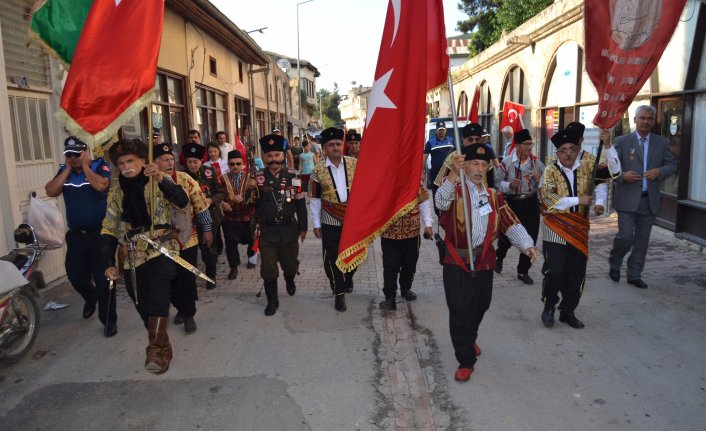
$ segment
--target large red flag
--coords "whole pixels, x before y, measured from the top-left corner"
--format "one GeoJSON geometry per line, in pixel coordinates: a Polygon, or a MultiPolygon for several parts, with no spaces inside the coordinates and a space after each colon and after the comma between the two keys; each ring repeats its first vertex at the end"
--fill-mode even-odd
{"type": "Polygon", "coordinates": [[[413,209],[417,204],[423,156],[419,143],[423,141],[427,90],[436,87],[445,82],[448,73],[449,59],[446,53],[446,44],[442,0],[390,0],[375,75],[368,106],[365,131],[345,216],[337,264],[343,271],[352,270],[367,257],[367,248],[378,234],[396,219],[413,209]]]}
{"type": "Polygon", "coordinates": [[[479,102],[480,88],[476,87],[471,107],[468,118],[468,121],[474,123],[479,123],[478,110],[479,112],[479,102]]]}
{"type": "Polygon", "coordinates": [[[101,144],[113,136],[126,121],[144,108],[152,98],[161,39],[164,10],[164,0],[103,0],[94,2],[89,12],[78,42],[62,94],[58,117],[71,133],[92,144],[101,144]]]}
{"type": "MultiPolygon", "coordinates": [[[[524,129],[522,117],[524,115],[525,109],[523,105],[512,102],[506,101],[504,103],[501,124],[500,126],[501,130],[508,126],[512,127],[513,134],[517,131],[524,129]]],[[[514,136],[511,145],[507,154],[511,154],[515,147],[514,136]]]]}
{"type": "Polygon", "coordinates": [[[599,95],[598,113],[592,122],[602,128],[610,128],[620,120],[637,93],[652,73],[673,33],[685,4],[686,0],[654,0],[638,2],[631,0],[584,0],[584,12],[586,69],[599,95]]]}

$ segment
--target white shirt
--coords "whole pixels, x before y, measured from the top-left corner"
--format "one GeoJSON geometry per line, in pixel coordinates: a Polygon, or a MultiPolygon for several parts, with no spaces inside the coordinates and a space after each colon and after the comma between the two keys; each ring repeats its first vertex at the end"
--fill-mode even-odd
{"type": "Polygon", "coordinates": [[[234,149],[233,145],[227,142],[219,146],[221,153],[221,157],[224,161],[228,159],[228,153],[234,149]]]}

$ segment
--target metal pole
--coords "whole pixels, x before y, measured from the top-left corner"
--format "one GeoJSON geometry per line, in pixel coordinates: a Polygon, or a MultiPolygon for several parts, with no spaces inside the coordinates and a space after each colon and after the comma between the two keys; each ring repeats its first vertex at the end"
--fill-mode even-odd
{"type": "MultiPolygon", "coordinates": [[[[150,231],[150,237],[154,239],[154,229],[155,199],[155,184],[154,177],[150,177],[149,182],[150,213],[151,222],[150,231]]],[[[153,141],[152,118],[152,101],[148,105],[148,119],[147,123],[148,127],[148,159],[149,163],[153,163],[153,141]]]]}
{"type": "MultiPolygon", "coordinates": [[[[468,189],[466,185],[466,178],[464,170],[460,169],[460,175],[462,194],[462,200],[464,212],[465,229],[468,248],[470,272],[475,271],[474,262],[472,236],[470,226],[471,228],[469,209],[468,203],[469,201],[468,189]]],[[[451,104],[452,118],[454,129],[454,137],[457,154],[461,154],[461,144],[455,105],[455,99],[453,91],[453,84],[451,75],[449,71],[447,79],[451,104]]]]}
{"type": "Polygon", "coordinates": [[[300,59],[299,27],[299,7],[300,5],[314,1],[315,0],[308,0],[303,2],[297,3],[296,13],[297,31],[297,67],[298,79],[297,83],[298,101],[298,117],[299,121],[298,130],[299,130],[298,135],[301,140],[302,132],[302,125],[303,121],[302,114],[301,78],[300,59]]]}

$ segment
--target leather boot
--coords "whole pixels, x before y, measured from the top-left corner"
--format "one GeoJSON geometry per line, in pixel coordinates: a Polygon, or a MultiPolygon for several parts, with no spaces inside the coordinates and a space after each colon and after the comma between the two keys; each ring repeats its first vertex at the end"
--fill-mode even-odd
{"type": "Polygon", "coordinates": [[[391,311],[396,310],[396,298],[394,297],[386,297],[385,300],[380,302],[379,306],[381,310],[386,310],[391,311]]]}
{"type": "Polygon", "coordinates": [[[352,293],[354,286],[352,275],[346,274],[344,274],[344,292],[347,293],[352,293]]]}
{"type": "Polygon", "coordinates": [[[264,282],[264,287],[267,300],[267,305],[264,311],[265,316],[270,316],[274,315],[279,305],[277,287],[277,280],[268,280],[264,282]]]}
{"type": "Polygon", "coordinates": [[[145,368],[152,373],[159,373],[163,366],[162,353],[161,347],[158,342],[158,328],[160,321],[158,317],[148,317],[148,344],[146,351],[145,368]]]}
{"type": "Polygon", "coordinates": [[[161,350],[162,358],[162,366],[158,373],[159,374],[166,372],[169,368],[169,366],[173,356],[173,352],[167,332],[168,318],[164,317],[158,317],[157,334],[157,343],[161,350]]]}
{"type": "Polygon", "coordinates": [[[294,296],[296,291],[296,285],[294,281],[294,276],[285,276],[286,285],[286,289],[287,293],[291,296],[294,296]]]}
{"type": "Polygon", "coordinates": [[[335,304],[334,306],[337,311],[342,312],[346,311],[347,307],[346,306],[345,299],[345,295],[343,294],[339,294],[335,296],[335,304]]]}
{"type": "Polygon", "coordinates": [[[555,323],[554,312],[555,314],[555,307],[551,304],[545,304],[541,317],[545,327],[553,327],[555,323]]]}

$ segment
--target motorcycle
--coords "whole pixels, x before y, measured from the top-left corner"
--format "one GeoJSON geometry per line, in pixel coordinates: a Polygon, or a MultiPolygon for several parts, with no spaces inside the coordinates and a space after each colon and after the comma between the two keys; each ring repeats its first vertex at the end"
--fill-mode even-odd
{"type": "Polygon", "coordinates": [[[56,248],[55,246],[40,245],[33,228],[30,224],[22,223],[14,232],[14,238],[17,243],[25,246],[11,250],[9,254],[0,257],[0,363],[9,364],[17,362],[31,349],[40,329],[40,311],[37,301],[39,297],[38,289],[45,287],[45,282],[42,273],[36,269],[46,250],[56,248]]]}

